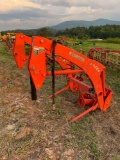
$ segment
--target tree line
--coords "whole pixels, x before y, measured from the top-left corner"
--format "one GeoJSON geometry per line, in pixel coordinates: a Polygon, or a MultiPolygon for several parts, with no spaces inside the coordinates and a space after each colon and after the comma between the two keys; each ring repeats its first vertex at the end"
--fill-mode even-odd
{"type": "Polygon", "coordinates": [[[89,28],[85,27],[78,27],[70,29],[66,29],[62,31],[59,31],[57,34],[57,36],[61,36],[64,35],[70,37],[74,37],[72,38],[76,37],[80,39],[84,39],[83,38],[85,39],[90,38],[94,39],[98,38],[102,39],[113,38],[120,38],[120,25],[107,25],[103,26],[90,26],[89,28]]]}
{"type": "MultiPolygon", "coordinates": [[[[67,28],[64,30],[56,30],[49,28],[44,28],[46,27],[38,29],[18,30],[12,30],[11,32],[20,32],[29,36],[40,36],[38,35],[46,37],[59,36],[64,36],[72,38],[84,39],[88,39],[90,38],[94,39],[98,38],[102,39],[115,38],[120,38],[120,25],[106,25],[102,26],[98,26],[82,27],[78,27],[69,29],[67,28]]],[[[0,33],[4,34],[8,32],[10,32],[10,31],[5,31],[0,33]]]]}

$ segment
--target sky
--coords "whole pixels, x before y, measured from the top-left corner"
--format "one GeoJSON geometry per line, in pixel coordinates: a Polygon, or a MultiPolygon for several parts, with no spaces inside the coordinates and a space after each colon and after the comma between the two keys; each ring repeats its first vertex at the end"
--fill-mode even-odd
{"type": "Polygon", "coordinates": [[[0,31],[8,30],[21,29],[33,29],[40,28],[42,27],[55,25],[65,21],[74,20],[93,20],[101,18],[120,21],[120,0],[90,0],[0,0],[0,31]]]}

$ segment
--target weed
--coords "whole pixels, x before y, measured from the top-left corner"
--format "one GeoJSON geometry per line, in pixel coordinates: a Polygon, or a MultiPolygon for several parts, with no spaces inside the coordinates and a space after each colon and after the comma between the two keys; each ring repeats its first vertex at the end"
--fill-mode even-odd
{"type": "Polygon", "coordinates": [[[17,153],[19,154],[23,154],[27,151],[23,150],[25,149],[21,147],[17,149],[17,153]]]}
{"type": "Polygon", "coordinates": [[[96,145],[94,142],[91,142],[89,146],[89,148],[92,153],[92,155],[91,154],[90,153],[90,158],[92,156],[93,157],[94,160],[99,160],[100,156],[100,150],[96,145]]]}

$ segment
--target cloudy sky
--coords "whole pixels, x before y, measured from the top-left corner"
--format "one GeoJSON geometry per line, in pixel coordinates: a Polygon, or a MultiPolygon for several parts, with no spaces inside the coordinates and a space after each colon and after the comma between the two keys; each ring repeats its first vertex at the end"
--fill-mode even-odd
{"type": "Polygon", "coordinates": [[[41,27],[55,25],[64,21],[73,20],[94,20],[100,18],[104,18],[112,20],[116,20],[120,21],[120,0],[91,0],[0,0],[0,31],[6,30],[19,29],[26,29],[39,28],[41,27]]]}

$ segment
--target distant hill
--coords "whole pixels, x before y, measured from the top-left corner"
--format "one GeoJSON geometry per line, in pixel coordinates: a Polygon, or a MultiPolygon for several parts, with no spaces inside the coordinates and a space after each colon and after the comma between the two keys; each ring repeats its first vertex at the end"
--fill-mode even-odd
{"type": "Polygon", "coordinates": [[[88,21],[82,20],[78,20],[66,21],[56,25],[49,27],[50,28],[57,30],[63,30],[67,28],[83,27],[97,26],[109,24],[110,25],[116,24],[114,25],[120,25],[120,21],[116,21],[105,19],[96,19],[98,20],[88,21]]]}

